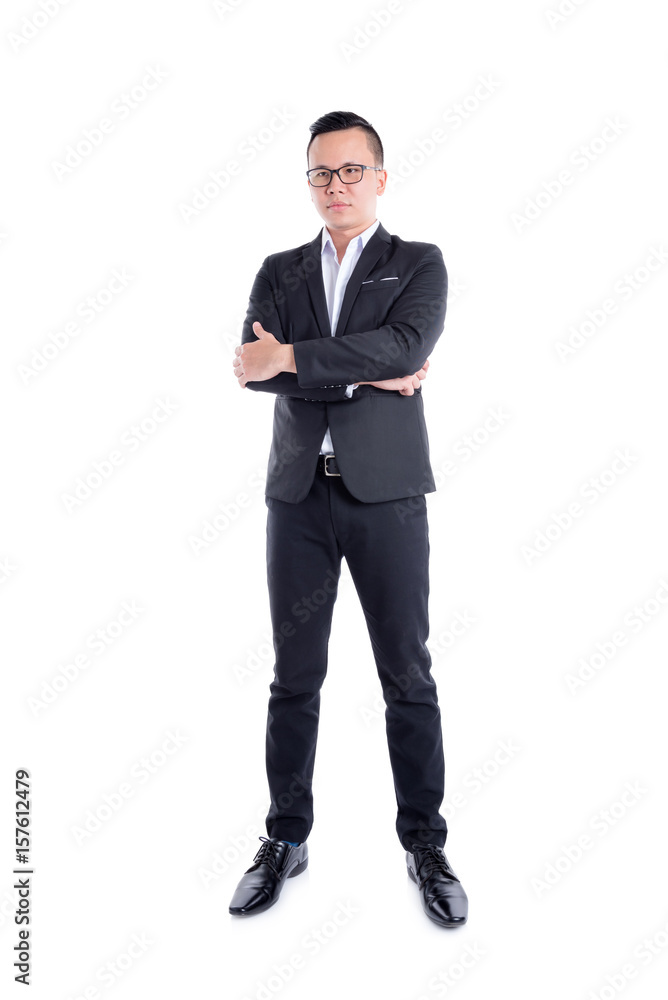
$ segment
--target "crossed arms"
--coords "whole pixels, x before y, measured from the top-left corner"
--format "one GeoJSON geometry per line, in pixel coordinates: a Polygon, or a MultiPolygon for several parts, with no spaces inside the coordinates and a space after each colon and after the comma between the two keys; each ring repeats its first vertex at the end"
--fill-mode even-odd
{"type": "Polygon", "coordinates": [[[428,245],[409,283],[393,304],[383,325],[377,328],[338,337],[319,337],[287,344],[284,337],[265,260],[255,280],[242,333],[242,343],[235,350],[233,365],[240,386],[306,399],[332,401],[348,399],[347,384],[367,384],[411,395],[427,375],[428,358],[442,330],[446,310],[447,274],[440,250],[435,245],[428,245]]]}

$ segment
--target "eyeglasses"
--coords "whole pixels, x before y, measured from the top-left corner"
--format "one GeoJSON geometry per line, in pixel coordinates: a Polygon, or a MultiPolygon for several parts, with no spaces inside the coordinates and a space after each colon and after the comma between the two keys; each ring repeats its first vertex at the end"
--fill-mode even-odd
{"type": "Polygon", "coordinates": [[[331,170],[326,168],[316,168],[306,171],[307,177],[311,186],[321,187],[329,185],[334,173],[338,176],[340,181],[345,184],[353,184],[361,181],[366,170],[382,170],[385,168],[372,167],[359,164],[349,164],[335,170],[331,170]]]}

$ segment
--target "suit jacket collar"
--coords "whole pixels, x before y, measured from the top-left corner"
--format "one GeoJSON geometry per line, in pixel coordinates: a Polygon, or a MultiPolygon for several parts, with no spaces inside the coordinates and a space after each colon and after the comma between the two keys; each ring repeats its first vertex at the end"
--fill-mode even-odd
{"type": "MultiPolygon", "coordinates": [[[[336,336],[344,333],[354,301],[364,280],[391,242],[391,237],[381,222],[364,248],[347,284],[337,324],[336,336]]],[[[320,336],[332,336],[322,275],[321,253],[322,249],[322,228],[315,239],[303,249],[304,270],[306,281],[320,336]]]]}

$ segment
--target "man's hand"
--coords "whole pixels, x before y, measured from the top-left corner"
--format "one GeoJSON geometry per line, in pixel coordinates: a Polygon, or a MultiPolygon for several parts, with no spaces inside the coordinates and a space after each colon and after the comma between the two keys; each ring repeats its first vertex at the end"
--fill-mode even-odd
{"type": "Polygon", "coordinates": [[[418,370],[415,374],[397,378],[378,381],[364,382],[357,382],[358,385],[368,384],[386,390],[399,390],[401,394],[410,396],[414,394],[414,389],[420,387],[420,382],[426,378],[429,361],[427,358],[422,368],[418,370]]]}
{"type": "Polygon", "coordinates": [[[280,343],[271,332],[265,331],[260,323],[256,321],[252,327],[254,333],[259,338],[257,341],[240,345],[235,348],[235,357],[233,361],[234,372],[238,379],[240,387],[245,388],[248,381],[263,381],[271,378],[283,371],[296,372],[292,345],[280,343]]]}

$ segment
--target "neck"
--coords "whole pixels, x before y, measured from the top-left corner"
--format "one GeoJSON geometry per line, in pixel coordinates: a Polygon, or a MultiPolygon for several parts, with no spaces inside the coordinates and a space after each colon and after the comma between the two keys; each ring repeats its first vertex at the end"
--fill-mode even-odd
{"type": "Polygon", "coordinates": [[[375,218],[362,223],[355,227],[343,230],[333,230],[326,226],[331,238],[337,254],[337,258],[341,261],[351,240],[371,226],[376,220],[375,218]]]}

